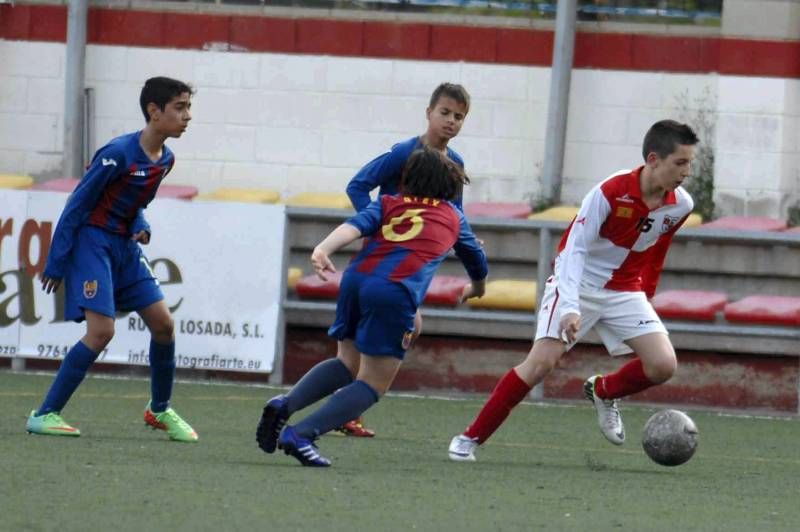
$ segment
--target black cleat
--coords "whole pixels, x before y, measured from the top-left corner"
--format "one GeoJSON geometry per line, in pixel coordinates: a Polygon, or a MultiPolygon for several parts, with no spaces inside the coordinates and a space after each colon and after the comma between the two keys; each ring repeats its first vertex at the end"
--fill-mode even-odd
{"type": "Polygon", "coordinates": [[[269,400],[263,409],[261,417],[257,427],[256,435],[256,439],[260,448],[267,453],[272,453],[276,450],[278,438],[289,417],[287,401],[285,396],[279,395],[269,400]]]}

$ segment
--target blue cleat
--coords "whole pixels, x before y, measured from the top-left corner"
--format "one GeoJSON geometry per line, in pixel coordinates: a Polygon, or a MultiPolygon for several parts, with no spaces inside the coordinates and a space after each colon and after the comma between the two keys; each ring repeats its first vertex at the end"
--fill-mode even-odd
{"type": "Polygon", "coordinates": [[[329,467],[331,464],[330,460],[319,454],[318,449],[313,441],[300,437],[291,426],[287,426],[281,434],[278,443],[278,447],[283,450],[285,454],[290,455],[297,459],[303,466],[318,467],[329,467]]]}
{"type": "Polygon", "coordinates": [[[256,439],[260,448],[267,453],[272,453],[275,451],[280,433],[289,417],[287,400],[285,396],[279,395],[269,400],[263,409],[261,417],[257,427],[256,435],[256,439]]]}

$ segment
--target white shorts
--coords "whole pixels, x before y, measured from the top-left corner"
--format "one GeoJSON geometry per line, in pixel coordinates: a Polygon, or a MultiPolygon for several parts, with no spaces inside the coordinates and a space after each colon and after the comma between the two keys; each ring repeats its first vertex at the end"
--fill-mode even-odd
{"type": "MultiPolygon", "coordinates": [[[[598,334],[611,355],[619,355],[631,353],[632,349],[623,342],[650,333],[658,332],[669,334],[643,292],[620,292],[601,288],[589,291],[581,289],[579,294],[580,302],[581,325],[575,342],[567,345],[567,351],[593,328],[598,334]]],[[[537,316],[537,327],[535,339],[548,338],[561,339],[559,330],[561,317],[557,284],[552,276],[547,282],[537,316]]]]}

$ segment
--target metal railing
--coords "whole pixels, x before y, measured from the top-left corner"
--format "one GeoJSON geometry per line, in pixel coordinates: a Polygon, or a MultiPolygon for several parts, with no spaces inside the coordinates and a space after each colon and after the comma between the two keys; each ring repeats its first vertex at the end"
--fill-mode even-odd
{"type": "MultiPolygon", "coordinates": [[[[332,8],[404,11],[466,12],[482,14],[555,18],[557,0],[544,1],[528,0],[187,0],[187,3],[198,3],[239,6],[273,6],[307,8],[332,8]]],[[[718,23],[721,17],[724,0],[578,0],[578,19],[583,20],[613,20],[673,22],[703,22],[718,23]]]]}
{"type": "MultiPolygon", "coordinates": [[[[563,221],[517,220],[494,218],[474,218],[469,221],[476,233],[486,238],[487,251],[490,255],[490,272],[494,272],[505,262],[513,262],[532,279],[536,275],[539,302],[545,281],[550,274],[555,245],[568,223],[563,221]],[[526,256],[522,258],[517,247],[533,247],[526,256]]],[[[769,355],[799,355],[800,330],[793,327],[728,323],[723,321],[711,322],[668,321],[667,325],[676,348],[687,349],[749,353],[769,355]]],[[[535,330],[536,315],[532,312],[425,307],[422,311],[426,330],[433,334],[514,339],[531,339],[535,330]]],[[[692,261],[706,253],[723,254],[738,246],[763,254],[766,249],[783,250],[784,255],[793,265],[800,250],[800,234],[773,232],[747,232],[713,229],[684,228],[676,236],[674,246],[690,245],[685,251],[692,261]]],[[[287,243],[291,251],[300,252],[304,264],[312,247],[331,229],[351,215],[352,211],[290,207],[287,211],[289,237],[287,243]]],[[[327,327],[331,322],[335,309],[335,302],[302,300],[291,297],[283,302],[287,324],[298,326],[327,327]]],[[[782,273],[788,278],[797,279],[797,269],[793,267],[782,273]]],[[[586,340],[594,344],[600,341],[590,335],[586,340]]],[[[460,265],[454,263],[455,271],[460,272],[460,265]]],[[[712,265],[697,266],[713,269],[712,265]]],[[[287,267],[293,261],[287,259],[287,267]]],[[[349,254],[346,249],[342,257],[349,254]]]]}

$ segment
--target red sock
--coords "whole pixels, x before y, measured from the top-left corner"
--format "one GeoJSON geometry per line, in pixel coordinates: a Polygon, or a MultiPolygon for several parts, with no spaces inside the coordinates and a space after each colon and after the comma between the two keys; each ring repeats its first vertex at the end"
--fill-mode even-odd
{"type": "Polygon", "coordinates": [[[599,377],[595,383],[595,389],[598,396],[603,399],[614,399],[623,397],[637,393],[650,387],[655,384],[645,375],[641,359],[638,357],[622,366],[617,372],[599,377]]]}
{"type": "Polygon", "coordinates": [[[485,442],[497,429],[504,421],[515,406],[524,399],[531,389],[517,374],[513,367],[501,379],[496,386],[491,395],[473,422],[464,433],[467,437],[476,438],[479,444],[485,442]]]}

